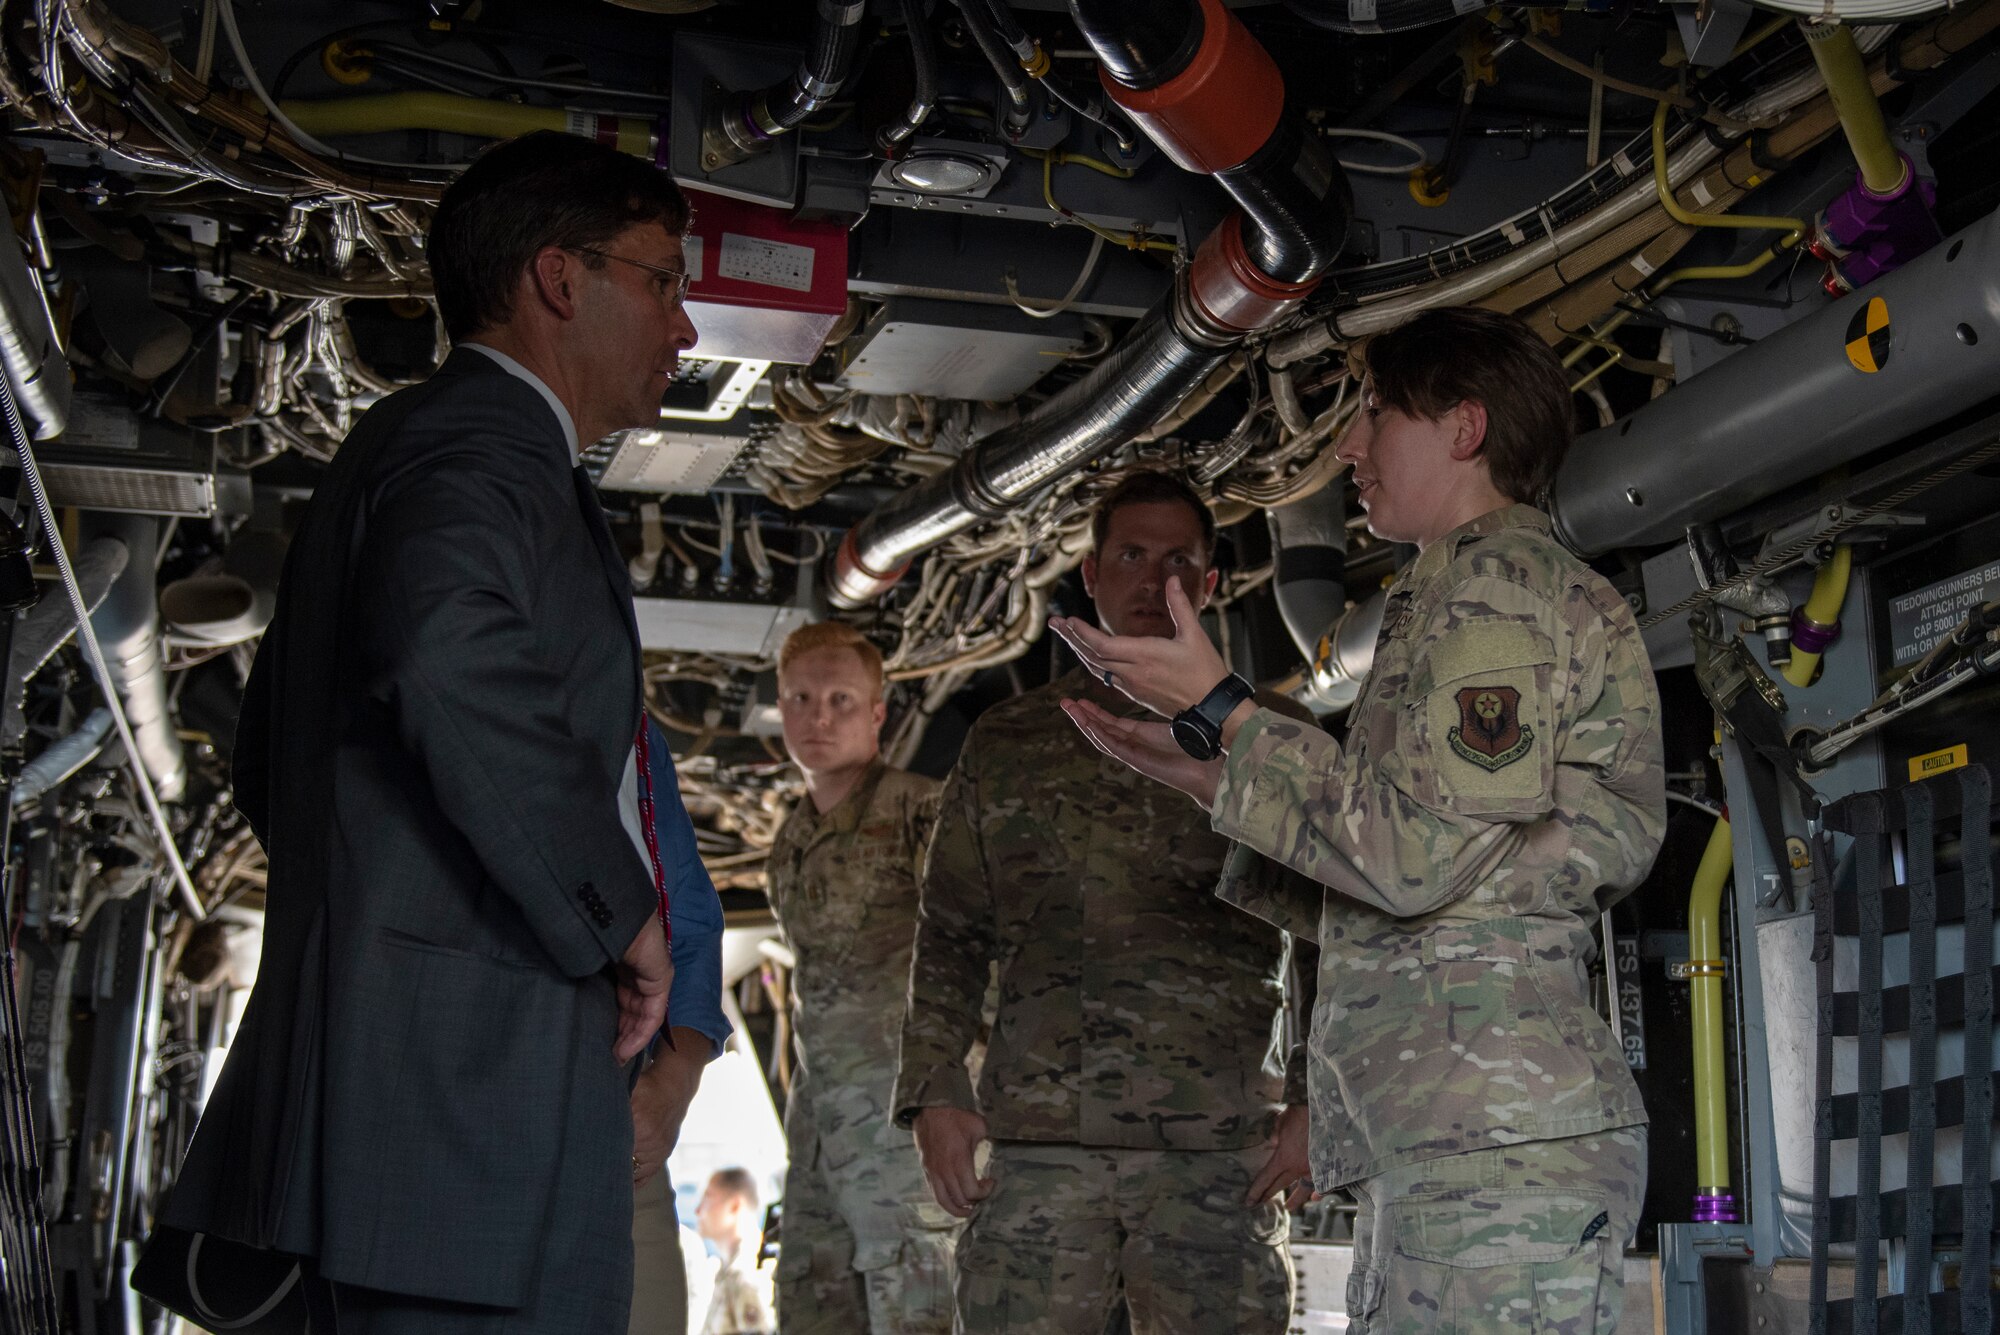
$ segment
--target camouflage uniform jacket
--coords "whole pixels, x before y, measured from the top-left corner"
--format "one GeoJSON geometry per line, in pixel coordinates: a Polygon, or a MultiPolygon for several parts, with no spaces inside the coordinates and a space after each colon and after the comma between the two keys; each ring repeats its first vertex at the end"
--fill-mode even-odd
{"type": "Polygon", "coordinates": [[[709,1308],[698,1335],[769,1335],[775,1328],[770,1297],[771,1279],[755,1266],[756,1245],[754,1240],[745,1244],[736,1259],[725,1261],[718,1267],[709,1308]]]}
{"type": "Polygon", "coordinates": [[[1600,887],[1633,888],[1651,867],[1666,822],[1657,688],[1631,611],[1610,585],[1555,542],[1542,512],[1518,504],[1486,514],[1428,546],[1391,591],[1372,671],[1357,702],[1346,743],[1261,710],[1234,740],[1212,810],[1213,828],[1241,843],[1220,895],[1321,944],[1320,987],[1310,1042],[1312,1166],[1322,1190],[1438,1156],[1643,1123],[1647,1117],[1620,1050],[1588,997],[1600,887]],[[1275,894],[1242,876],[1251,849],[1303,873],[1275,894]]]}
{"type": "Polygon", "coordinates": [[[976,722],[947,786],[926,872],[894,1106],[906,1126],[924,1106],[976,1108],[963,1060],[976,1030],[990,960],[999,960],[999,1003],[976,1103],[993,1137],[1126,1148],[1208,1150],[1243,1148],[1265,1135],[1277,1107],[1304,1098],[1302,1052],[1289,1085],[1279,1040],[1287,939],[1255,918],[1218,902],[1211,894],[1229,848],[1186,797],[1100,754],[1058,708],[1062,697],[1085,696],[1130,717],[1143,710],[1079,672],[991,708],[976,722]]]}
{"type": "Polygon", "coordinates": [[[841,803],[821,814],[805,795],[782,826],[767,859],[769,899],[796,959],[791,1000],[798,1064],[786,1119],[791,1157],[805,1161],[816,1144],[832,1168],[879,1147],[910,1155],[909,1136],[891,1126],[888,1114],[917,913],[919,874],[937,811],[938,781],[883,765],[878,759],[841,803]]]}

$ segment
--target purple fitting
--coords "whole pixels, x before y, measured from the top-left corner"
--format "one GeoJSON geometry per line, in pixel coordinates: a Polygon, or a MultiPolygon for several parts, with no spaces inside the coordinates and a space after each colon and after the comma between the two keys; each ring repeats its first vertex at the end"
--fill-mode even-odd
{"type": "Polygon", "coordinates": [[[1791,635],[1792,645],[1795,650],[1813,654],[1821,654],[1838,639],[1841,633],[1840,622],[1827,626],[1812,621],[1805,616],[1803,609],[1794,609],[1791,620],[1791,635]]]}
{"type": "Polygon", "coordinates": [[[1695,1194],[1692,1218],[1694,1223],[1738,1223],[1740,1219],[1734,1195],[1728,1192],[1699,1192],[1695,1194]]]}
{"type": "Polygon", "coordinates": [[[1936,193],[1935,184],[1919,179],[1908,156],[1900,155],[1906,169],[1904,184],[1888,194],[1878,195],[1868,189],[1857,172],[1853,185],[1828,205],[1820,219],[1820,232],[1838,249],[1838,269],[1851,288],[1857,288],[1908,263],[1943,239],[1933,213],[1936,193]]]}

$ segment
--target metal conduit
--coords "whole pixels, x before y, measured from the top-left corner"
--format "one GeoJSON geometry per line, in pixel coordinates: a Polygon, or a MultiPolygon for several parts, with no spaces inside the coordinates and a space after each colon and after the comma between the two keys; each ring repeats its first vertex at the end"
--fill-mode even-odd
{"type": "Polygon", "coordinates": [[[1065,473],[1133,438],[1180,402],[1224,361],[1245,337],[1296,307],[1338,250],[1351,204],[1346,181],[1322,144],[1284,117],[1282,77],[1267,53],[1218,0],[1072,0],[1072,15],[1103,61],[1107,91],[1176,164],[1214,176],[1244,209],[1218,226],[1175,280],[1172,292],[1089,374],[968,454],[949,472],[932,478],[884,505],[847,533],[830,563],[828,590],[837,607],[859,608],[896,584],[911,558],[976,523],[1002,515],[1065,473]]]}

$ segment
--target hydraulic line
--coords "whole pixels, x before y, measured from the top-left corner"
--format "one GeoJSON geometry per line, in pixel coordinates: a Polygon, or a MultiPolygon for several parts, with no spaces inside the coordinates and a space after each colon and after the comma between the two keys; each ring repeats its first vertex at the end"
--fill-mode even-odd
{"type": "Polygon", "coordinates": [[[1840,612],[1848,587],[1851,569],[1851,548],[1844,544],[1835,547],[1829,559],[1819,567],[1808,601],[1794,616],[1792,630],[1792,658],[1783,671],[1786,682],[1795,687],[1804,688],[1811,684],[1823,654],[1840,630],[1840,612]]]}
{"type": "MultiPolygon", "coordinates": [[[[1794,240],[1789,235],[1774,242],[1750,261],[1729,265],[1684,266],[1643,285],[1637,294],[1649,304],[1678,283],[1690,281],[1727,281],[1755,275],[1792,247],[1794,240]]],[[[1605,348],[1611,354],[1604,362],[1571,384],[1572,392],[1582,390],[1606,371],[1626,360],[1620,347],[1605,342],[1608,335],[1631,320],[1642,308],[1622,307],[1619,311],[1586,334],[1576,335],[1580,345],[1563,358],[1563,366],[1574,366],[1593,347],[1605,348]]]]}
{"type": "Polygon", "coordinates": [[[818,0],[816,25],[807,51],[796,70],[784,83],[723,99],[712,105],[704,121],[702,136],[703,157],[709,168],[744,161],[769,149],[777,138],[792,132],[837,96],[849,78],[867,5],[860,0],[818,0]]]}
{"type": "Polygon", "coordinates": [[[281,105],[288,118],[307,134],[332,136],[361,135],[403,130],[425,130],[458,133],[497,139],[511,139],[537,130],[550,130],[600,139],[613,135],[620,151],[652,160],[659,141],[654,120],[555,107],[541,107],[434,92],[401,92],[396,93],[316,100],[286,101],[281,105]]]}
{"type": "Polygon", "coordinates": [[[1665,146],[1666,142],[1665,127],[1670,108],[1665,102],[1656,109],[1651,129],[1655,185],[1660,205],[1671,218],[1685,226],[1753,230],[1776,230],[1787,233],[1783,246],[1796,245],[1810,225],[1803,219],[1777,216],[1697,213],[1687,209],[1680,203],[1668,180],[1665,146]]]}
{"type": "Polygon", "coordinates": [[[1726,1067],[1724,1032],[1726,963],[1721,946],[1721,901],[1731,873],[1733,842],[1727,811],[1717,821],[1694,878],[1689,899],[1689,956],[1686,973],[1690,984],[1693,1042],[1697,1173],[1694,1218],[1698,1222],[1728,1222],[1739,1218],[1730,1186],[1726,1067]]]}
{"type": "Polygon", "coordinates": [[[982,0],[954,0],[960,10],[966,27],[982,54],[994,71],[1007,95],[1008,104],[1003,113],[1003,129],[1010,138],[1019,137],[1029,122],[1031,111],[1027,76],[999,34],[982,0]]]}
{"type": "Polygon", "coordinates": [[[1912,170],[1909,161],[1893,147],[1882,111],[1851,28],[1837,23],[1825,25],[1802,24],[1811,53],[1820,71],[1867,190],[1877,196],[1894,195],[1907,184],[1912,170]]]}
{"type": "Polygon", "coordinates": [[[938,66],[935,43],[926,18],[922,0],[901,0],[901,13],[909,44],[914,68],[915,84],[911,102],[898,120],[878,131],[877,144],[887,153],[895,155],[930,116],[938,98],[938,66]]]}
{"type": "MultiPolygon", "coordinates": [[[[1691,212],[1682,205],[1668,179],[1665,126],[1671,107],[1663,100],[1656,109],[1651,130],[1655,189],[1663,212],[1683,227],[1781,231],[1783,235],[1751,260],[1733,265],[1685,266],[1644,285],[1643,296],[1648,303],[1676,284],[1688,281],[1726,281],[1755,275],[1802,240],[1809,225],[1804,219],[1770,216],[1691,212]]],[[[1574,365],[1594,346],[1633,317],[1633,310],[1621,310],[1582,337],[1578,347],[1564,357],[1564,366],[1574,365]]],[[[1582,389],[1621,360],[1622,354],[1613,346],[1609,358],[1572,385],[1573,391],[1582,389]]]]}
{"type": "MultiPolygon", "coordinates": [[[[1646,133],[1555,196],[1481,232],[1420,255],[1330,272],[1318,300],[1332,299],[1333,310],[1273,339],[1266,356],[1269,365],[1284,366],[1397,324],[1434,305],[1480,301],[1511,286],[1546,290],[1554,266],[1576,273],[1572,259],[1631,222],[1659,230],[1645,215],[1658,216],[1648,165],[1650,133],[1646,133]]],[[[1816,69],[1807,69],[1727,108],[1731,117],[1754,125],[1783,120],[1767,139],[1737,144],[1724,161],[1710,167],[1723,150],[1699,135],[1675,150],[1668,166],[1672,179],[1683,184],[1700,171],[1706,188],[1718,199],[1740,197],[1761,174],[1756,161],[1787,160],[1812,147],[1838,124],[1827,102],[1812,99],[1823,86],[1816,69]]],[[[1940,65],[2000,26],[2000,0],[1982,0],[1951,11],[1903,38],[1870,71],[1871,86],[1882,92],[1940,65]]],[[[1637,285],[1636,278],[1620,284],[1592,309],[1580,312],[1576,293],[1610,286],[1609,277],[1592,280],[1562,298],[1574,318],[1557,323],[1568,329],[1606,309],[1637,285]]],[[[1888,29],[1876,28],[1856,39],[1865,53],[1888,42],[1888,29]]],[[[1538,298],[1525,296],[1498,308],[1519,310],[1538,298]]],[[[1644,244],[1648,231],[1632,244],[1644,244]]]]}
{"type": "Polygon", "coordinates": [[[1129,128],[1095,107],[1091,99],[1079,96],[1068,90],[1054,74],[1051,59],[1036,40],[1025,33],[1014,16],[1007,0],[966,0],[966,9],[980,9],[998,41],[1012,51],[1021,71],[1041,85],[1048,96],[1074,114],[1095,124],[1114,137],[1121,153],[1130,153],[1136,150],[1136,142],[1129,128]]]}

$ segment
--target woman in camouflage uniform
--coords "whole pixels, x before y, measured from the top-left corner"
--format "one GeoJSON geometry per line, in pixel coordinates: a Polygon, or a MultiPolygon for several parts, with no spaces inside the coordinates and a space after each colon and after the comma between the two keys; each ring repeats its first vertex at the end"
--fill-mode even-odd
{"type": "MultiPolygon", "coordinates": [[[[1646,1179],[1644,1105],[1586,985],[1602,889],[1634,886],[1649,869],[1666,823],[1658,696],[1633,616],[1611,585],[1554,541],[1546,515],[1526,502],[1546,492],[1571,435],[1570,391],[1555,356],[1517,319],[1466,307],[1428,312],[1366,347],[1362,415],[1342,443],[1374,533],[1421,549],[1392,588],[1372,670],[1344,740],[1243,703],[1222,724],[1223,759],[1201,764],[1179,750],[1163,724],[1123,721],[1083,700],[1065,707],[1103,750],[1195,796],[1218,831],[1300,874],[1278,894],[1224,873],[1222,896],[1322,945],[1319,997],[1311,1040],[1311,1161],[1317,1189],[1351,1188],[1359,1202],[1349,1329],[1368,1332],[1613,1331],[1620,1313],[1623,1251],[1635,1234],[1646,1179]]],[[[1068,620],[1054,623],[1094,670],[1155,711],[1171,715],[1204,698],[1224,669],[1189,615],[1174,640],[1114,640],[1068,620]]]]}

